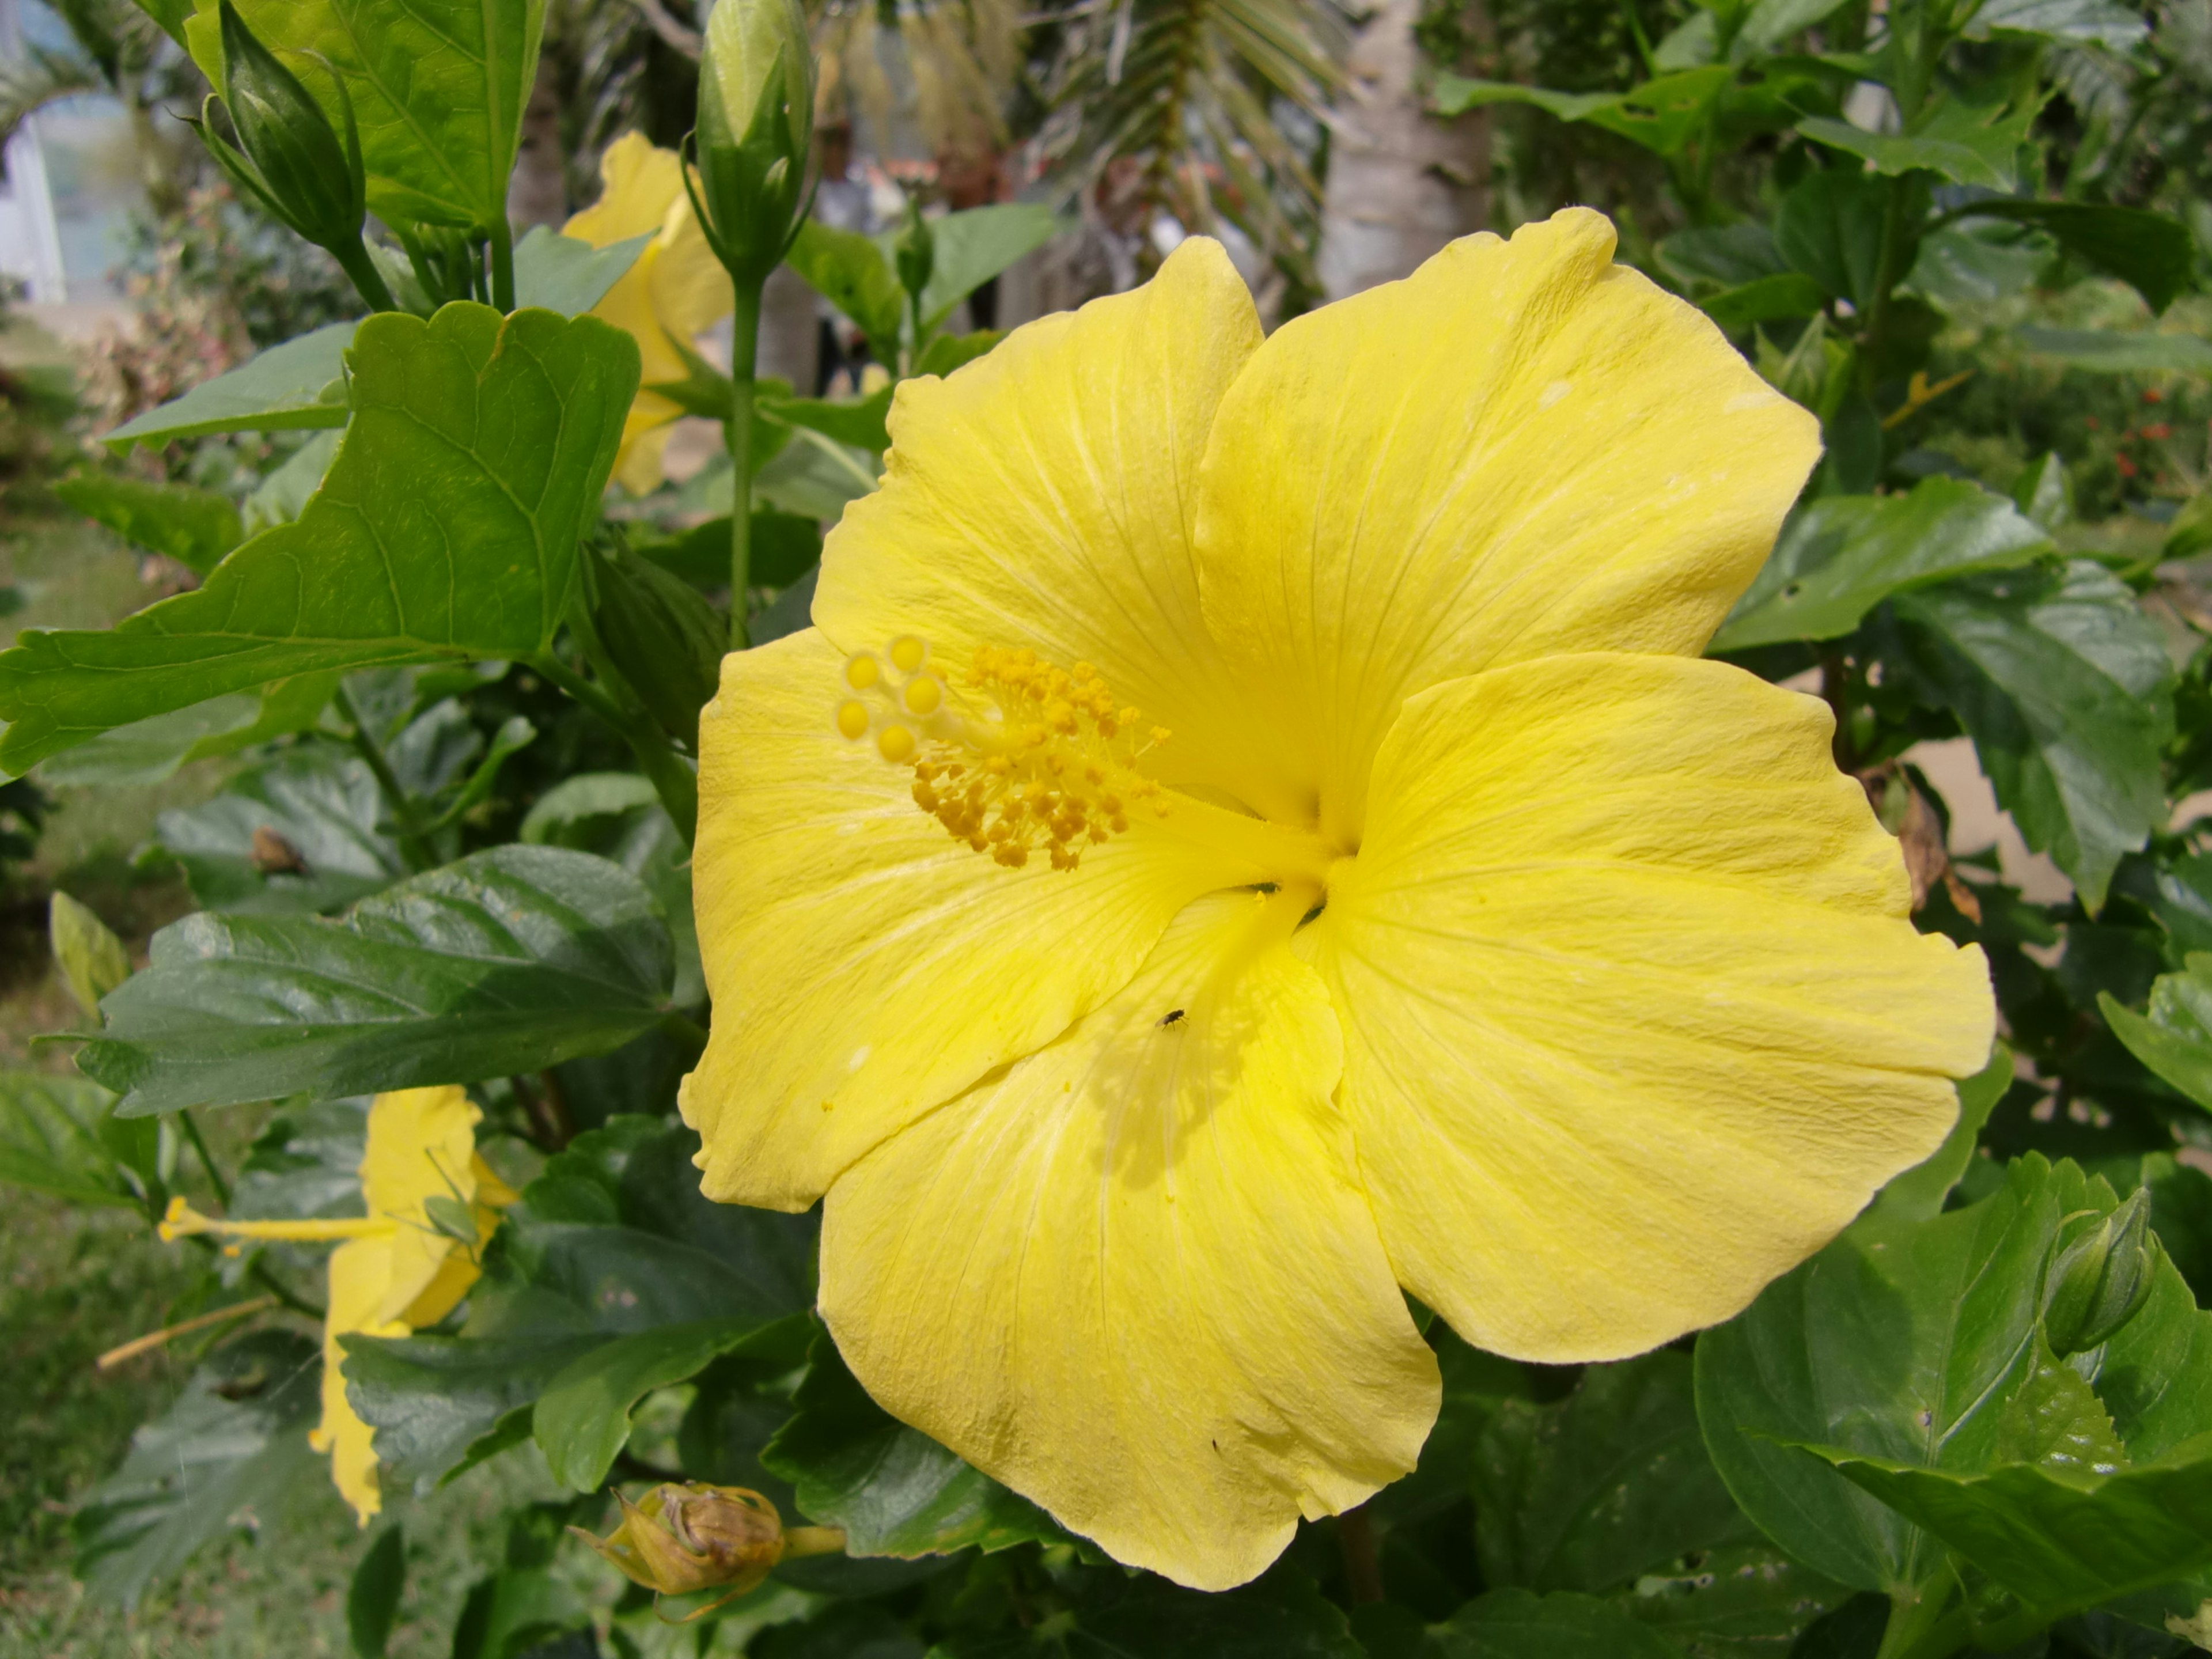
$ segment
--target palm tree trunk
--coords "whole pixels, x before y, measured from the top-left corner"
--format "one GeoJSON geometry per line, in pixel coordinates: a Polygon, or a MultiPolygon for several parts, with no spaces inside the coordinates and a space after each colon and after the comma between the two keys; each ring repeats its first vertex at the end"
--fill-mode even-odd
{"type": "Polygon", "coordinates": [[[1327,295],[1332,301],[1405,276],[1450,240],[1484,227],[1487,213],[1488,131],[1480,112],[1445,122],[1427,113],[1420,53],[1413,33],[1419,0],[1383,0],[1358,32],[1348,63],[1348,86],[1331,113],[1331,138],[1318,267],[1327,295]]]}

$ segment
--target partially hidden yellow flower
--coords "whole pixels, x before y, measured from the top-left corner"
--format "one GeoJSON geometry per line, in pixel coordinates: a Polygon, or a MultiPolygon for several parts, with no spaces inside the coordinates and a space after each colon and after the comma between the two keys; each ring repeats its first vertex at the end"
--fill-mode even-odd
{"type": "Polygon", "coordinates": [[[371,1103],[361,1176],[366,1215],[359,1218],[301,1220],[220,1220],[204,1217],[174,1198],[160,1230],[165,1241],[192,1233],[300,1242],[343,1240],[330,1256],[324,1340],[323,1416],[309,1437],[316,1450],[331,1453],[333,1480],[363,1525],[380,1510],[372,1429],[354,1413],[346,1397],[339,1339],[347,1334],[398,1336],[446,1316],[478,1277],[480,1247],[516,1195],[475,1152],[474,1129],[482,1115],[457,1085],[382,1093],[371,1103]]]}
{"type": "Polygon", "coordinates": [[[645,495],[664,481],[662,460],[670,424],[684,411],[667,397],[644,388],[686,378],[688,369],[672,339],[690,349],[699,336],[733,310],[732,286],[697,223],[683,183],[682,162],[676,153],[655,147],[640,133],[629,132],[613,141],[601,157],[602,194],[597,203],[570,217],[562,233],[598,247],[651,232],[654,238],[591,313],[630,333],[641,349],[641,386],[627,420],[613,477],[634,495],[645,495]]]}
{"type": "Polygon", "coordinates": [[[1610,224],[1577,209],[1515,234],[1456,241],[1411,276],[1262,332],[1246,290],[1216,243],[1187,241],[1145,288],[1030,325],[954,376],[900,386],[884,487],[850,507],[827,543],[811,629],[729,658],[706,716],[695,880],[714,1033],[682,1096],[711,1196],[823,1214],[820,1307],[846,1359],[874,1398],[1124,1560],[1205,1589],[1250,1579],[1307,1517],[1345,1510],[1413,1467],[1438,1407],[1439,1376],[1400,1287],[1480,1347],[1539,1362],[1616,1359],[1731,1316],[1940,1143],[1992,1041],[1993,1002],[1980,954],[1915,932],[1901,854],[1832,758],[1826,706],[1698,653],[1761,563],[1819,449],[1814,419],[1769,389],[1699,313],[1613,261],[1610,224]]]}

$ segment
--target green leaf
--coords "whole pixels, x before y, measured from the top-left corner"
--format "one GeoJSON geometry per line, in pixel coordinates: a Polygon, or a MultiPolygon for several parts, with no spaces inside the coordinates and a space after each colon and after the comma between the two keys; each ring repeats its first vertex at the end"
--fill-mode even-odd
{"type": "Polygon", "coordinates": [[[168,1413],[136,1431],[131,1453],[118,1471],[88,1495],[74,1520],[78,1573],[100,1598],[133,1605],[150,1585],[176,1571],[200,1547],[239,1524],[279,1527],[290,1499],[325,1476],[323,1460],[308,1447],[307,1431],[319,1412],[319,1366],[315,1345],[291,1332],[254,1332],[218,1350],[198,1370],[168,1413]]]}
{"type": "Polygon", "coordinates": [[[1972,15],[1966,32],[1970,39],[1984,39],[1993,33],[2029,33],[2068,42],[2100,45],[2116,52],[2127,50],[2140,42],[2149,31],[2142,15],[2112,0],[1984,0],[1972,15]]]}
{"type": "Polygon", "coordinates": [[[95,1027],[100,1021],[100,1000],[130,977],[131,966],[122,942],[92,910],[58,889],[52,896],[49,906],[49,933],[53,956],[84,1018],[95,1027]]]}
{"type": "Polygon", "coordinates": [[[495,1340],[433,1335],[392,1339],[348,1336],[341,1340],[345,1356],[341,1365],[350,1407],[375,1430],[374,1444],[380,1459],[394,1479],[429,1480],[450,1470],[508,1418],[519,1415],[526,1427],[529,1408],[544,1386],[572,1362],[605,1340],[592,1333],[567,1332],[495,1340]]]}
{"type": "MultiPolygon", "coordinates": [[[[762,400],[760,411],[769,418],[820,433],[842,444],[880,453],[890,447],[885,422],[895,388],[888,386],[866,398],[845,400],[770,397],[762,400]]],[[[781,585],[762,578],[755,585],[781,585]]]]}
{"type": "Polygon", "coordinates": [[[312,674],[270,683],[258,693],[236,693],[113,728],[47,760],[39,769],[40,778],[50,784],[110,788],[160,782],[191,761],[223,757],[315,726],[340,682],[337,674],[312,674]]]}
{"type": "Polygon", "coordinates": [[[156,819],[155,837],[179,861],[195,900],[204,908],[240,913],[325,911],[356,902],[389,886],[407,872],[396,842],[380,823],[387,810],[378,782],[362,761],[330,744],[304,744],[234,776],[223,792],[198,807],[167,811],[156,819]]]}
{"type": "Polygon", "coordinates": [[[429,320],[381,313],[363,322],[351,352],[355,417],[325,483],[296,522],[263,532],[223,562],[203,588],[159,603],[104,633],[26,632],[0,661],[0,714],[12,722],[0,743],[0,763],[21,768],[113,726],[297,674],[404,662],[528,657],[547,646],[568,603],[580,532],[597,510],[636,380],[638,354],[629,337],[591,317],[566,321],[540,310],[503,319],[488,307],[455,303],[429,320]]]}
{"type": "Polygon", "coordinates": [[[696,752],[700,710],[715,695],[728,636],[727,623],[691,583],[634,553],[618,541],[602,544],[593,569],[594,619],[609,657],[663,731],[696,752]]]}
{"type": "Polygon", "coordinates": [[[82,1069],[127,1097],[118,1109],[131,1115],[311,1093],[329,1097],[535,1072],[565,1058],[618,1047],[659,1018],[673,964],[665,923],[637,879],[609,861],[555,848],[505,846],[416,878],[361,904],[338,925],[311,916],[189,916],[155,936],[151,964],[107,1000],[108,1030],[79,1054],[82,1069]]]}
{"type": "Polygon", "coordinates": [[[1565,122],[1585,122],[1605,128],[1665,157],[1678,155],[1703,131],[1708,112],[1734,80],[1734,70],[1722,64],[1687,69],[1660,76],[1625,93],[1566,94],[1513,83],[1468,79],[1448,73],[1437,76],[1434,108],[1448,117],[1487,104],[1513,101],[1534,106],[1565,122]]]}
{"type": "Polygon", "coordinates": [[[1875,605],[1896,593],[1973,572],[2016,568],[2050,550],[2050,537],[2005,498],[1956,479],[1923,478],[1907,495],[1821,497],[1800,507],[1787,522],[1772,554],[1708,647],[1723,653],[1790,641],[1832,639],[1850,633],[1875,605]]]}
{"type": "Polygon", "coordinates": [[[2154,313],[2161,313],[2192,284],[2196,252],[2194,239],[2185,223],[2168,215],[2148,210],[2091,204],[1993,199],[1972,203],[1964,210],[1973,215],[2028,224],[2048,233],[2063,248],[2093,267],[2134,286],[2154,313]]]}
{"type": "Polygon", "coordinates": [[[2208,1110],[2212,1110],[2212,953],[2192,951],[2187,956],[2184,971],[2160,975],[2153,984],[2147,1016],[2129,1010],[2106,990],[2098,993],[2099,1006],[2115,1035],[2154,1073],[2208,1110]]]}
{"type": "MultiPolygon", "coordinates": [[[[750,577],[753,586],[774,589],[786,587],[818,563],[823,537],[817,520],[769,508],[759,508],[752,512],[749,544],[750,577]]],[[[731,519],[726,514],[712,519],[671,540],[633,544],[638,554],[703,589],[726,589],[730,579],[731,519]]]]}
{"type": "MultiPolygon", "coordinates": [[[[631,1411],[648,1393],[689,1380],[719,1356],[743,1350],[762,1333],[757,1322],[720,1319],[659,1328],[613,1340],[573,1361],[550,1382],[536,1403],[532,1431],[556,1480],[577,1492],[597,1492],[629,1437],[631,1411]]],[[[783,1334],[770,1332],[766,1339],[770,1346],[789,1340],[783,1334]]],[[[793,1315],[793,1321],[805,1325],[805,1316],[793,1315]]]]}
{"type": "Polygon", "coordinates": [[[1934,700],[1954,708],[1973,738],[1984,769],[2031,848],[2049,851],[2094,912],[2123,854],[2140,848],[2166,814],[2160,753],[2172,730],[2172,670],[2160,635],[2127,586],[2098,564],[2077,559],[2060,569],[2038,568],[1961,580],[1896,597],[1910,665],[1934,700]]]}
{"type": "Polygon", "coordinates": [[[346,1616],[349,1639],[356,1659],[383,1659],[404,1589],[406,1569],[404,1533],[396,1522],[385,1528],[363,1555],[350,1580],[346,1601],[346,1616]]]}
{"type": "Polygon", "coordinates": [[[1688,287],[1726,289],[1746,286],[1790,270],[1766,225],[1752,222],[1735,225],[1691,228],[1668,236],[1657,246],[1657,259],[1668,274],[1688,287]]]}
{"type": "MultiPolygon", "coordinates": [[[[253,33],[271,47],[292,55],[319,54],[345,82],[359,126],[370,211],[388,223],[410,221],[489,233],[505,222],[507,188],[516,155],[523,108],[534,81],[544,19],[544,0],[425,0],[399,8],[375,0],[332,0],[325,5],[300,6],[285,0],[240,0],[240,9],[253,33]]],[[[343,118],[327,75],[317,75],[311,87],[334,121],[343,118]]]]}
{"type": "Polygon", "coordinates": [[[880,478],[873,454],[838,443],[821,434],[800,428],[793,441],[762,466],[754,479],[757,497],[789,514],[818,521],[836,521],[849,502],[876,489],[880,478]]]}
{"type": "Polygon", "coordinates": [[[669,1001],[678,1008],[694,1006],[706,997],[691,890],[691,852],[654,793],[621,807],[611,805],[617,793],[634,793],[635,785],[612,785],[604,781],[617,775],[580,775],[595,781],[564,795],[567,782],[548,793],[555,805],[542,813],[533,807],[534,826],[526,818],[524,839],[599,854],[617,864],[637,878],[658,902],[667,925],[676,962],[669,1001]]]}
{"type": "Polygon", "coordinates": [[[2015,107],[1974,105],[1954,97],[1939,104],[1909,133],[1892,134],[1870,132],[1835,118],[1812,116],[1797,122],[1796,131],[1814,142],[1865,159],[1878,173],[1895,176],[1920,169],[1932,172],[1957,183],[2008,192],[2018,187],[2018,156],[2041,106],[2039,100],[2024,100],[2015,107]]]}
{"type": "Polygon", "coordinates": [[[1006,330],[980,330],[957,336],[940,335],[931,340],[914,368],[915,375],[933,374],[946,376],[989,352],[1006,336],[1006,330]]]}
{"type": "Polygon", "coordinates": [[[1890,1221],[1922,1221],[1940,1214],[1946,1200],[1974,1157],[1981,1129],[2014,1079],[2014,1052],[2000,1040],[1984,1071],[1955,1085],[1960,1102],[1959,1117],[1942,1146],[1925,1161],[1893,1178],[1877,1195],[1871,1213],[1890,1221]]]}
{"type": "Polygon", "coordinates": [[[359,1169],[364,1158],[369,1097],[359,1097],[291,1106],[268,1121],[252,1142],[235,1182],[227,1213],[240,1219],[287,1219],[351,1218],[367,1214],[359,1169]]]}
{"type": "Polygon", "coordinates": [[[591,311],[631,268],[654,236],[651,232],[599,247],[541,225],[533,227],[516,245],[514,256],[516,309],[543,308],[570,318],[591,311]]]}
{"type": "Polygon", "coordinates": [[[1466,1604],[1445,1623],[1431,1627],[1431,1638],[1441,1659],[1680,1659],[1676,1650],[1617,1602],[1568,1592],[1540,1596],[1521,1588],[1492,1590],[1466,1604]]]}
{"type": "Polygon", "coordinates": [[[1066,226],[1051,207],[1035,204],[1000,204],[950,213],[931,222],[933,256],[931,275],[922,291],[920,306],[923,334],[933,334],[969,294],[1053,239],[1066,226]]]}
{"type": "Polygon", "coordinates": [[[359,324],[345,321],[329,325],[262,352],[243,364],[110,431],[101,441],[119,454],[136,442],[155,448],[178,440],[228,432],[290,430],[344,427],[349,415],[343,357],[359,324]]]}
{"type": "Polygon", "coordinates": [[[1881,179],[1855,170],[1829,169],[1810,173],[1789,190],[1777,212],[1772,233],[1776,248],[1790,266],[1819,282],[1831,294],[1864,312],[1871,304],[1880,280],[1879,256],[1890,190],[1881,179]]]}
{"type": "Polygon", "coordinates": [[[1754,1544],[1714,1551],[1683,1568],[1640,1577],[1632,1589],[1616,1599],[1642,1624],[1696,1659],[1747,1659],[1796,1653],[1791,1644],[1806,1626],[1847,1601],[1851,1592],[1790,1559],[1768,1544],[1754,1544]]]}
{"type": "Polygon", "coordinates": [[[2051,328],[2031,325],[2015,329],[2015,337],[2028,351],[2060,359],[2075,368],[2109,374],[2135,374],[2160,371],[2178,371],[2212,377],[2212,340],[2188,333],[2133,333],[2051,328]]]}
{"type": "Polygon", "coordinates": [[[585,773],[568,777],[542,795],[524,818],[518,836],[525,843],[588,847],[588,842],[570,839],[578,828],[594,819],[623,817],[634,809],[656,805],[659,798],[651,781],[637,773],[585,773]]]}
{"type": "Polygon", "coordinates": [[[246,521],[253,531],[296,520],[323,481],[343,440],[342,431],[327,429],[307,440],[283,463],[266,475],[245,500],[246,521]]]}
{"type": "Polygon", "coordinates": [[[766,1468],[793,1486],[800,1510],[817,1522],[843,1528],[850,1555],[909,1558],[978,1547],[988,1553],[1028,1541],[1061,1541],[1066,1536],[1045,1512],[996,1483],[921,1432],[899,1423],[874,1403],[853,1377],[826,1333],[816,1340],[806,1376],[794,1397],[795,1413],[761,1455],[766,1468]]]}
{"type": "Polygon", "coordinates": [[[1737,331],[1761,322],[1808,317],[1822,309],[1826,295],[1820,283],[1800,272],[1786,272],[1763,276],[1698,301],[1699,307],[1723,329],[1737,331]]]}
{"type": "Polygon", "coordinates": [[[135,1206],[140,1200],[118,1168],[118,1159],[108,1143],[113,1097],[82,1078],[0,1071],[0,1183],[29,1188],[83,1205],[135,1206]]]}
{"type": "Polygon", "coordinates": [[[838,230],[810,217],[802,227],[786,258],[788,263],[815,290],[864,331],[878,362],[896,363],[906,296],[889,262],[873,240],[861,234],[838,230]]]}
{"type": "Polygon", "coordinates": [[[54,485],[54,494],[69,505],[136,545],[173,558],[203,577],[244,538],[239,511],[228,497],[191,484],[152,482],[118,474],[79,473],[54,485]]]}
{"type": "Polygon", "coordinates": [[[1755,1538],[1713,1468],[1699,1436],[1689,1356],[1662,1350],[1632,1361],[1588,1368],[1572,1395],[1551,1405],[1504,1400],[1478,1440],[1474,1464],[1478,1552],[1486,1583],[1494,1587],[1597,1592],[1614,1589],[1696,1552],[1755,1538]]]}

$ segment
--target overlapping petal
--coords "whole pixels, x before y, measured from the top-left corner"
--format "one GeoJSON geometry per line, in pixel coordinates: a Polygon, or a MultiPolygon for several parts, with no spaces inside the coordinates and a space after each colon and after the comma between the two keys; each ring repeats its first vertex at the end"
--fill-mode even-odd
{"type": "Polygon", "coordinates": [[[1303,905],[1243,891],[1203,899],[1179,916],[1133,982],[1060,1038],[885,1141],[836,1182],[825,1206],[821,1304],[842,1352],[878,1400],[1125,1560],[1200,1588],[1223,1588],[1251,1578],[1280,1552],[1299,1518],[1347,1509],[1412,1467],[1438,1406],[1437,1367],[1412,1325],[1352,1170],[1350,1140],[1332,1096],[1340,1057],[1334,1022],[1319,980],[1284,945],[1303,905]]]}
{"type": "Polygon", "coordinates": [[[391,1283],[395,1236],[383,1233],[351,1240],[334,1249],[329,1261],[323,1348],[322,1418],[309,1437],[313,1449],[331,1455],[333,1481],[363,1526],[380,1510],[381,1502],[372,1428],[354,1412],[346,1396],[341,1339],[348,1335],[404,1336],[410,1328],[404,1322],[380,1315],[391,1283]]]}
{"type": "Polygon", "coordinates": [[[902,382],[890,416],[891,446],[882,489],[851,505],[826,542],[812,620],[845,652],[875,649],[902,634],[926,636],[947,661],[964,665],[978,643],[1032,649],[1066,669],[1083,660],[1098,666],[1117,695],[1174,732],[1158,759],[1160,776],[1234,787],[1250,748],[1202,619],[1192,539],[1200,463],[1218,402],[1261,340],[1250,296],[1218,242],[1196,238],[1181,246],[1145,287],[1030,324],[952,377],[902,382]]]}
{"type": "Polygon", "coordinates": [[[1759,567],[1819,450],[1815,420],[1770,389],[1702,314],[1611,259],[1615,238],[1601,215],[1573,208],[1502,241],[1486,234],[1455,242],[1407,278],[1286,323],[1252,358],[1220,404],[1200,476],[1196,530],[1206,623],[1243,685],[1267,698],[1263,743],[1331,837],[1348,848],[1358,843],[1370,762],[1405,697],[1447,679],[1551,653],[1599,649],[1696,654],[1759,567]]]}
{"type": "Polygon", "coordinates": [[[1267,878],[1266,870],[1182,839],[1176,825],[1139,814],[1131,831],[1088,852],[1079,870],[1006,869],[952,839],[912,799],[913,774],[838,736],[832,715],[843,690],[842,654],[816,629],[726,658],[720,696],[702,714],[701,808],[693,879],[702,958],[715,1012],[708,1048],[680,1094],[686,1119],[704,1138],[704,1189],[714,1198],[795,1210],[812,1203],[844,1168],[884,1138],[1006,1061],[1039,1048],[1127,982],[1177,911],[1200,893],[1267,878]]]}
{"type": "Polygon", "coordinates": [[[1951,1080],[1982,1066],[1992,1039],[1993,1008],[1982,955],[1912,929],[1903,863],[1856,783],[1834,770],[1826,707],[1720,664],[1674,658],[1590,654],[1549,658],[1444,684],[1412,699],[1376,760],[1365,843],[1333,885],[1313,949],[1345,1032],[1344,1103],[1358,1139],[1361,1172],[1401,1282],[1478,1345],[1516,1357],[1555,1361],[1616,1358],[1730,1316],[1848,1221],[1881,1182],[1933,1152],[1956,1115],[1951,1080]]]}

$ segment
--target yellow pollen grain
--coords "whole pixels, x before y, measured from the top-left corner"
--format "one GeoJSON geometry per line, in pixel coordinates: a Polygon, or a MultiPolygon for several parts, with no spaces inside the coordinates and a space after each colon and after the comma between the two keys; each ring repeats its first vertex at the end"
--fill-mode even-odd
{"type": "Polygon", "coordinates": [[[839,706],[836,719],[838,730],[842,736],[850,740],[857,740],[866,735],[870,726],[871,717],[866,706],[858,701],[848,700],[839,706]]]}

